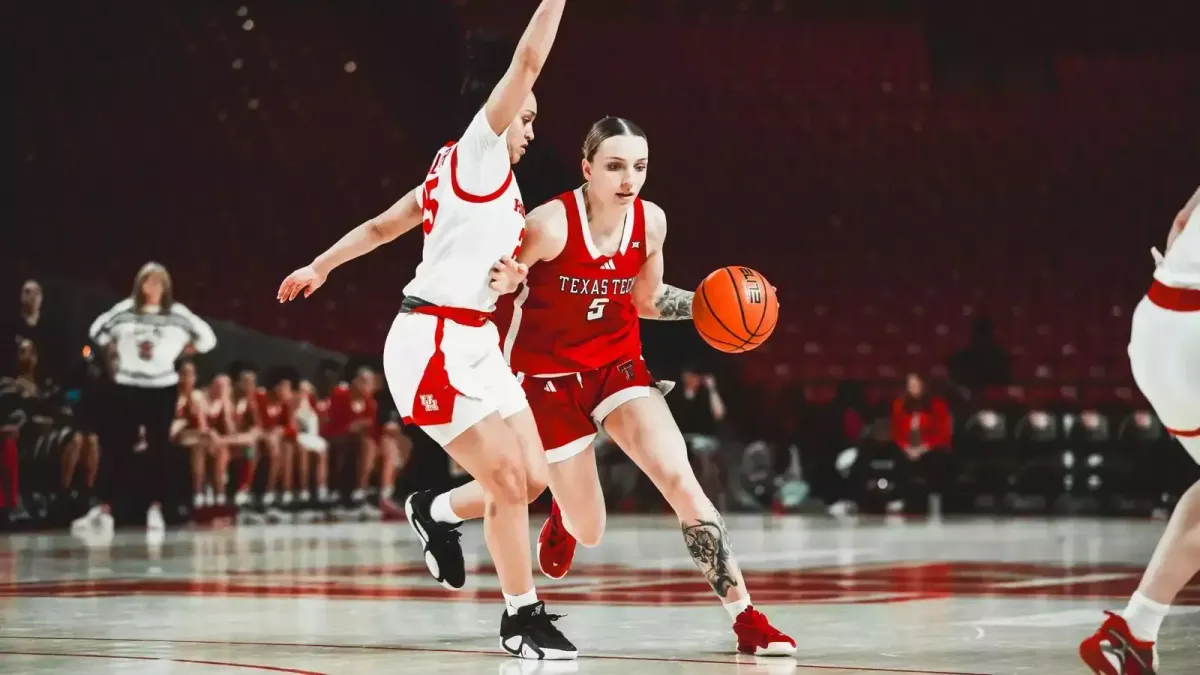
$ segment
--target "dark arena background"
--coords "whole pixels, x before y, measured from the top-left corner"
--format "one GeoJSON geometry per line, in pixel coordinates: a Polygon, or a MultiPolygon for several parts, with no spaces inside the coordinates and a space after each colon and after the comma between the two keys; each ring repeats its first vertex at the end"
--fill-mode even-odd
{"type": "MultiPolygon", "coordinates": [[[[521,663],[498,651],[494,631],[501,595],[478,522],[462,527],[468,587],[448,592],[431,579],[401,507],[410,492],[462,484],[468,477],[418,428],[401,425],[381,372],[382,345],[422,251],[415,232],[337,270],[311,299],[280,305],[275,294],[283,277],[420,183],[436,150],[455,137],[507,64],[536,3],[529,0],[37,2],[10,4],[10,200],[0,257],[3,396],[0,479],[0,673],[697,673],[1085,673],[1076,646],[1133,592],[1177,499],[1200,475],[1134,385],[1127,353],[1131,312],[1145,294],[1172,221],[1200,183],[1200,6],[1196,2],[713,0],[568,0],[557,42],[537,83],[536,139],[515,171],[529,209],[581,184],[580,147],[589,125],[608,114],[633,119],[647,132],[653,160],[644,194],[669,213],[666,282],[689,290],[724,265],[750,266],[778,288],[780,324],[763,347],[731,356],[706,347],[690,322],[641,321],[645,357],[656,377],[678,382],[668,399],[703,489],[723,513],[755,603],[798,642],[794,659],[735,656],[727,617],[687,555],[675,516],[651,483],[602,432],[596,446],[609,523],[600,546],[579,550],[569,577],[534,580],[582,652],[578,663],[521,663]],[[129,291],[148,260],[168,270],[174,298],[212,325],[218,347],[186,359],[180,401],[345,404],[349,423],[322,422],[316,433],[329,443],[327,485],[261,443],[234,452],[180,430],[158,462],[117,428],[119,389],[89,327],[129,291]],[[166,530],[146,529],[145,484],[158,488],[166,530]],[[113,494],[107,530],[86,521],[101,493],[113,494]]],[[[1200,672],[1200,577],[1179,595],[1159,637],[1163,673],[1200,672]]],[[[550,507],[548,492],[530,507],[534,538],[550,507]]]]}

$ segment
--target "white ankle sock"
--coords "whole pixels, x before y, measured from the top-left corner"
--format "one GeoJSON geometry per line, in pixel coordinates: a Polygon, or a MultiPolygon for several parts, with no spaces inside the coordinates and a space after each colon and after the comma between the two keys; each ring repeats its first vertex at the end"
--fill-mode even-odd
{"type": "MultiPolygon", "coordinates": [[[[430,511],[430,515],[433,520],[437,522],[452,524],[462,523],[463,519],[456,514],[452,507],[450,499],[450,493],[446,492],[436,496],[431,503],[430,511]]],[[[535,597],[533,602],[537,602],[535,597]]]]}
{"type": "Polygon", "coordinates": [[[1135,591],[1122,615],[1128,625],[1133,636],[1137,639],[1156,643],[1161,624],[1170,610],[1170,606],[1159,603],[1135,591]]]}
{"type": "Polygon", "coordinates": [[[507,613],[511,616],[515,615],[519,609],[535,604],[538,600],[535,587],[526,592],[515,596],[504,594],[507,613]]]}
{"type": "Polygon", "coordinates": [[[723,604],[724,608],[729,614],[732,619],[736,621],[739,615],[752,605],[751,598],[748,596],[741,600],[738,600],[723,604]]]}

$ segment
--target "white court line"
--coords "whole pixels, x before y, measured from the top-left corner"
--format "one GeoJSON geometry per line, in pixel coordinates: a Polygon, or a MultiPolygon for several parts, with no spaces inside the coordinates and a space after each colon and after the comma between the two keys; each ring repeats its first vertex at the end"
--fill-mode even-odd
{"type": "MultiPolygon", "coordinates": [[[[1003,617],[989,617],[958,623],[954,625],[972,626],[977,628],[981,626],[1031,628],[1044,628],[1069,627],[1083,625],[1099,625],[1105,618],[1099,609],[1070,609],[1056,612],[1049,612],[1003,617]]],[[[1200,607],[1172,607],[1170,614],[1176,616],[1200,613],[1200,607]]]]}
{"type": "Polygon", "coordinates": [[[993,588],[1006,589],[1040,588],[1088,583],[1098,583],[1133,578],[1140,575],[1131,573],[1097,573],[1062,577],[1046,577],[997,583],[989,585],[993,588]]]}

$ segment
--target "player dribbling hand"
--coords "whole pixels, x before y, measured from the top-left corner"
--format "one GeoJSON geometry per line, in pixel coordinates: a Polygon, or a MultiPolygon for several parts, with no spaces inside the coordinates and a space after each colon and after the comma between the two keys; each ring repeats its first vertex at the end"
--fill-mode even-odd
{"type": "Polygon", "coordinates": [[[514,292],[526,279],[528,272],[528,266],[518,262],[505,255],[492,268],[490,272],[490,289],[503,294],[514,292]]]}
{"type": "Polygon", "coordinates": [[[308,297],[323,285],[328,275],[320,273],[314,266],[308,265],[293,272],[282,282],[276,297],[281,303],[293,300],[303,291],[304,297],[308,297]]]}

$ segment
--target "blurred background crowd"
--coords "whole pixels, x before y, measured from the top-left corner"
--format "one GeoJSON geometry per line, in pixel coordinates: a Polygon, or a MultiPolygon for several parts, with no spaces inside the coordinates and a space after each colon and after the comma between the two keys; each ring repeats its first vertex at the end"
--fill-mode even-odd
{"type": "MultiPolygon", "coordinates": [[[[1071,1],[988,3],[618,0],[573,6],[539,88],[538,138],[516,170],[529,203],[538,203],[579,183],[577,149],[588,124],[607,114],[630,117],[648,131],[655,161],[645,193],[672,213],[667,281],[685,288],[727,263],[753,266],[779,287],[783,320],[768,344],[748,355],[724,358],[704,348],[688,324],[643,323],[647,359],[657,376],[680,382],[669,398],[705,486],[723,509],[765,510],[1150,513],[1168,508],[1198,470],[1165,433],[1132,384],[1125,353],[1130,312],[1150,281],[1149,245],[1160,244],[1172,217],[1200,181],[1200,53],[1193,4],[1165,3],[1154,12],[1071,1]]],[[[376,360],[421,246],[414,237],[347,267],[307,302],[280,307],[273,293],[283,275],[412,187],[435,150],[460,131],[461,101],[496,79],[529,12],[508,2],[217,3],[88,5],[51,1],[14,7],[16,169],[10,219],[0,257],[0,376],[0,527],[64,527],[104,500],[120,522],[139,523],[156,504],[166,521],[400,518],[395,504],[408,492],[465,480],[433,442],[399,422],[376,360]],[[93,324],[127,295],[136,305],[148,279],[165,287],[214,334],[211,346],[194,327],[171,363],[170,420],[133,418],[113,343],[93,324]],[[129,282],[149,259],[164,263],[154,274],[129,282]]],[[[622,452],[602,441],[599,456],[611,508],[633,511],[664,507],[622,452]]],[[[129,319],[170,315],[169,300],[133,309],[129,319]]]]}

